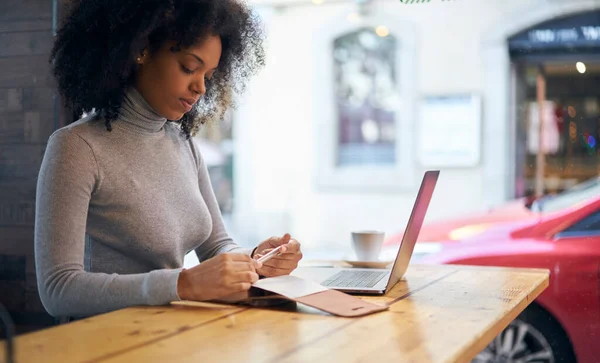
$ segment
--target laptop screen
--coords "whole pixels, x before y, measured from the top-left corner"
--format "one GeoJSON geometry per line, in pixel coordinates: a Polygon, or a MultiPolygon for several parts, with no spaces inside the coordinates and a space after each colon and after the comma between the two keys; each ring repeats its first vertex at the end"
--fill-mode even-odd
{"type": "Polygon", "coordinates": [[[403,236],[398,252],[386,289],[386,291],[400,280],[406,271],[408,266],[421,228],[429,205],[439,176],[439,170],[426,171],[425,173],[403,236]]]}

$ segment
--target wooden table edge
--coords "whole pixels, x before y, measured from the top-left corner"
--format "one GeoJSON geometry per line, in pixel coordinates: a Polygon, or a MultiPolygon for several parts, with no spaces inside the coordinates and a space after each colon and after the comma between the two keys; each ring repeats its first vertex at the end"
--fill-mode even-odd
{"type": "Polygon", "coordinates": [[[488,332],[478,337],[473,345],[469,346],[458,352],[455,357],[449,362],[469,362],[473,359],[466,357],[474,356],[483,350],[487,345],[493,341],[498,334],[502,331],[530,305],[549,285],[549,281],[550,271],[545,269],[527,269],[517,268],[517,270],[527,270],[520,272],[542,273],[547,276],[535,286],[532,291],[527,294],[526,298],[514,306],[506,316],[492,324],[488,332]]]}
{"type": "MultiPolygon", "coordinates": [[[[489,332],[477,337],[471,345],[467,346],[458,352],[450,361],[456,362],[469,361],[464,359],[470,354],[476,354],[482,350],[496,337],[498,333],[508,326],[510,322],[516,318],[536,298],[549,286],[549,281],[550,271],[546,269],[523,268],[478,266],[466,265],[432,265],[426,264],[420,265],[416,264],[412,266],[423,266],[435,268],[443,267],[449,269],[447,271],[467,269],[481,269],[511,271],[522,273],[527,273],[544,274],[545,278],[539,281],[523,300],[510,309],[510,312],[501,319],[491,324],[488,330],[489,332]]],[[[181,332],[174,332],[136,345],[120,351],[115,351],[92,359],[92,361],[97,361],[122,354],[128,351],[141,348],[145,346],[167,338],[171,336],[179,334],[181,332]]],[[[237,306],[233,309],[237,310],[213,320],[204,322],[193,327],[192,329],[196,329],[202,326],[212,324],[216,321],[236,315],[245,313],[250,307],[237,306]]],[[[130,307],[123,310],[139,308],[140,307],[130,307]]],[[[35,332],[22,335],[36,334],[35,332]]],[[[0,343],[5,342],[0,339],[0,343]]]]}

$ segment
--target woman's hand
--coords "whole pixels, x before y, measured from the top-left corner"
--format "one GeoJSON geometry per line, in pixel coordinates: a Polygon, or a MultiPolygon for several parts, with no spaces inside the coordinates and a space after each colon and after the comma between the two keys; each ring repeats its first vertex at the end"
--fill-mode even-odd
{"type": "Polygon", "coordinates": [[[185,269],[180,273],[177,285],[177,290],[179,297],[183,300],[205,301],[224,298],[242,292],[249,290],[252,284],[258,280],[257,269],[261,267],[260,263],[245,254],[225,253],[216,256],[190,269],[185,269]]]}
{"type": "Polygon", "coordinates": [[[299,242],[295,239],[291,239],[290,235],[286,233],[283,237],[272,237],[260,243],[256,249],[253,258],[257,259],[279,246],[282,245],[281,255],[273,257],[267,261],[260,267],[256,271],[261,275],[267,277],[281,276],[290,274],[297,266],[302,257],[301,247],[299,242]]]}

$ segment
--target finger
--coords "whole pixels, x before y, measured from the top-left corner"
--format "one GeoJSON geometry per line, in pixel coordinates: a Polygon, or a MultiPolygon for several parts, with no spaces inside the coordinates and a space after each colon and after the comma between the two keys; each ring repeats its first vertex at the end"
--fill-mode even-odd
{"type": "Polygon", "coordinates": [[[300,244],[297,240],[293,239],[290,239],[288,243],[285,244],[280,246],[281,248],[281,254],[294,254],[299,252],[300,250],[300,244]]]}
{"type": "Polygon", "coordinates": [[[280,260],[275,261],[272,263],[265,263],[262,268],[261,271],[266,267],[278,269],[282,269],[291,271],[292,270],[296,268],[298,264],[298,260],[294,259],[282,259],[280,260]]]}
{"type": "Polygon", "coordinates": [[[257,273],[256,272],[246,271],[242,271],[244,272],[239,272],[235,274],[234,278],[233,283],[243,283],[245,282],[253,284],[254,282],[258,281],[259,277],[257,273]]]}
{"type": "MultiPolygon", "coordinates": [[[[300,244],[297,242],[293,242],[296,240],[291,240],[287,243],[279,246],[281,255],[282,254],[292,254],[296,253],[300,251],[300,244]]],[[[268,253],[274,249],[275,248],[269,248],[264,250],[259,254],[263,255],[268,253]]]]}
{"type": "Polygon", "coordinates": [[[300,244],[296,242],[291,242],[296,240],[292,240],[287,244],[282,247],[285,247],[285,252],[283,252],[281,253],[288,254],[295,254],[299,252],[300,250],[300,244]]]}
{"type": "Polygon", "coordinates": [[[255,254],[254,258],[255,262],[255,267],[256,269],[260,269],[263,265],[264,264],[263,262],[259,262],[259,258],[260,259],[265,255],[259,254],[255,254]]]}
{"type": "Polygon", "coordinates": [[[246,262],[246,261],[242,262],[238,261],[234,261],[229,263],[226,267],[229,271],[234,273],[239,272],[250,271],[254,271],[258,268],[257,265],[257,261],[250,261],[246,262]]]}
{"type": "Polygon", "coordinates": [[[260,268],[263,264],[257,261],[253,258],[248,255],[244,254],[234,253],[230,253],[232,254],[227,254],[227,259],[233,263],[247,263],[253,266],[253,269],[260,268]]]}
{"type": "Polygon", "coordinates": [[[273,257],[276,256],[281,255],[279,254],[285,253],[287,247],[286,246],[288,245],[282,245],[276,248],[270,248],[263,250],[259,253],[255,253],[254,258],[257,259],[266,255],[274,251],[274,250],[278,250],[278,252],[273,255],[273,257]]]}
{"type": "Polygon", "coordinates": [[[283,264],[287,266],[290,263],[297,263],[301,260],[302,256],[302,252],[297,252],[299,253],[289,254],[284,254],[274,257],[269,260],[264,262],[263,265],[274,266],[278,266],[283,264]]]}
{"type": "MultiPolygon", "coordinates": [[[[288,243],[291,237],[289,233],[285,233],[283,237],[272,237],[266,240],[271,247],[275,248],[283,244],[284,244],[288,243]]],[[[265,251],[260,251],[263,252],[265,251]]]]}
{"type": "Polygon", "coordinates": [[[249,255],[241,253],[226,253],[228,254],[224,254],[232,261],[243,261],[250,262],[253,260],[252,259],[249,255]]]}
{"type": "Polygon", "coordinates": [[[292,270],[276,268],[270,266],[264,265],[259,272],[264,276],[270,277],[286,275],[290,273],[291,271],[292,270]]]}
{"type": "Polygon", "coordinates": [[[277,261],[299,261],[301,260],[303,256],[302,252],[298,251],[294,253],[287,253],[276,256],[263,263],[264,265],[277,263],[277,261]]]}
{"type": "Polygon", "coordinates": [[[268,248],[263,250],[258,253],[258,252],[254,254],[255,257],[259,255],[262,256],[263,256],[275,249],[276,248],[268,248]]]}
{"type": "Polygon", "coordinates": [[[239,283],[233,284],[231,287],[231,291],[234,292],[247,291],[252,287],[251,283],[245,282],[241,282],[239,283]]]}

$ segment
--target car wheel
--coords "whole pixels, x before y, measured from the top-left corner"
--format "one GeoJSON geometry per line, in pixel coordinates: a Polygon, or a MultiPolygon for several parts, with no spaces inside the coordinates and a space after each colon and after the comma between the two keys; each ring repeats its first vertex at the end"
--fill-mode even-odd
{"type": "Polygon", "coordinates": [[[510,362],[519,363],[531,362],[542,363],[566,363],[576,362],[575,356],[568,337],[558,322],[548,313],[537,305],[531,305],[521,314],[480,353],[473,359],[471,363],[506,363],[510,362]]]}

